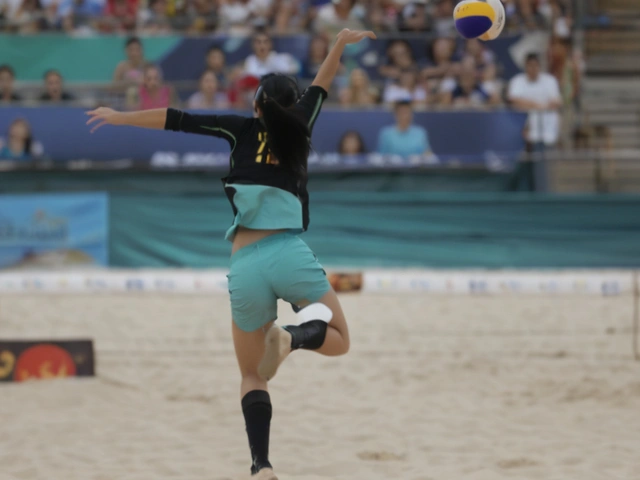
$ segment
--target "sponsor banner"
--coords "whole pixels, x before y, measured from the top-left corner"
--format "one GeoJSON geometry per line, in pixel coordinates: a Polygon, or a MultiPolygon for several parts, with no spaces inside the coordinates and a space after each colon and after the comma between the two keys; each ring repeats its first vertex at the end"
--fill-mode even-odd
{"type": "Polygon", "coordinates": [[[363,276],[363,291],[377,293],[421,293],[444,294],[488,294],[492,295],[507,294],[579,294],[613,296],[633,293],[633,271],[502,271],[498,272],[482,271],[463,271],[381,270],[379,271],[366,271],[363,276]]]}
{"type": "MultiPolygon", "coordinates": [[[[393,270],[381,270],[349,271],[329,270],[327,276],[334,289],[339,292],[396,293],[506,295],[529,294],[579,294],[613,296],[631,294],[634,288],[632,271],[529,271],[507,270],[503,271],[393,270]]],[[[0,294],[66,294],[114,293],[219,294],[228,294],[227,270],[108,270],[92,271],[48,272],[0,272],[0,294]]]]}
{"type": "Polygon", "coordinates": [[[0,195],[0,268],[9,268],[19,270],[106,265],[108,261],[108,196],[103,193],[84,194],[12,195],[0,195]]]}
{"type": "Polygon", "coordinates": [[[93,345],[92,340],[49,341],[45,340],[37,341],[14,341],[0,340],[0,382],[22,382],[30,380],[62,378],[77,376],[94,376],[95,363],[93,345]]]}

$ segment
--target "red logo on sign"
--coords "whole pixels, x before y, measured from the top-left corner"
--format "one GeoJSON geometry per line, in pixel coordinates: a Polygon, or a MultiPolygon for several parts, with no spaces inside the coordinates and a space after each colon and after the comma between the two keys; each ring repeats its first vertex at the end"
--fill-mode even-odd
{"type": "Polygon", "coordinates": [[[66,350],[54,345],[44,344],[34,346],[24,351],[20,356],[16,364],[14,371],[14,380],[19,382],[34,379],[41,379],[62,378],[76,375],[76,367],[70,354],[66,350]]]}

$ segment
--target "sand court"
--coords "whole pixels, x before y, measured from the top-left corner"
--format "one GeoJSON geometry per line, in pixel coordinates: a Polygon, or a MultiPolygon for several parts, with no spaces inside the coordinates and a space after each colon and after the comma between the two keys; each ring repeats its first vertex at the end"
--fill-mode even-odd
{"type": "MultiPolygon", "coordinates": [[[[297,352],[289,358],[270,387],[274,406],[271,457],[281,480],[372,479],[437,480],[555,479],[559,480],[640,479],[640,363],[633,363],[631,352],[632,296],[609,297],[570,295],[499,296],[379,294],[341,295],[351,328],[352,349],[348,356],[330,360],[308,352],[297,352]]],[[[239,377],[231,343],[228,299],[222,295],[17,295],[0,297],[0,338],[93,338],[97,357],[97,378],[0,385],[0,479],[98,480],[131,479],[232,480],[248,478],[249,455],[239,401],[239,377]]],[[[293,318],[291,310],[282,306],[281,321],[293,318]]]]}

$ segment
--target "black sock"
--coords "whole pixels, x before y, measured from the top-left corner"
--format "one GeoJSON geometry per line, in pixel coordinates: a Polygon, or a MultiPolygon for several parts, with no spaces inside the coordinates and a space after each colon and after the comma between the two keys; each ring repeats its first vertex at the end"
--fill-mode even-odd
{"type": "Polygon", "coordinates": [[[242,400],[242,406],[252,459],[251,474],[255,474],[263,468],[273,468],[268,460],[269,450],[269,445],[270,423],[272,415],[272,408],[269,393],[262,390],[254,390],[247,393],[242,400]]]}
{"type": "Polygon", "coordinates": [[[303,348],[301,349],[314,350],[319,349],[325,341],[327,329],[327,322],[320,320],[311,320],[313,321],[305,322],[298,326],[285,326],[284,329],[288,331],[292,336],[291,347],[292,350],[303,348]]]}

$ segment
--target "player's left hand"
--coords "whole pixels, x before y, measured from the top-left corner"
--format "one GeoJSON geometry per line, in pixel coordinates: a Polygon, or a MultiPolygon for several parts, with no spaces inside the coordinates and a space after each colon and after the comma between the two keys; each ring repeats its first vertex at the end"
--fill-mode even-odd
{"type": "Polygon", "coordinates": [[[343,29],[337,36],[337,40],[344,42],[345,45],[357,43],[366,38],[375,39],[377,38],[376,34],[372,31],[363,31],[357,30],[343,29]]]}
{"type": "Polygon", "coordinates": [[[85,124],[90,125],[94,124],[91,130],[91,133],[95,132],[96,130],[104,125],[123,125],[125,124],[122,112],[118,112],[110,108],[104,107],[100,107],[94,110],[86,112],[86,115],[92,117],[85,124]]]}

